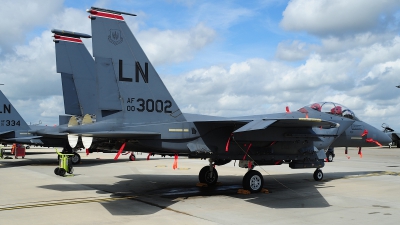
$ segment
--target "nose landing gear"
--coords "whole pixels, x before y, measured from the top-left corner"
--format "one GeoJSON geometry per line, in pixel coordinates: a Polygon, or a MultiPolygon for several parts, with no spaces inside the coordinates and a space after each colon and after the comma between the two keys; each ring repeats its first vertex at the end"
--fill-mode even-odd
{"type": "Polygon", "coordinates": [[[201,169],[199,173],[199,179],[200,183],[204,183],[208,185],[214,185],[217,183],[218,179],[218,174],[217,170],[212,166],[214,165],[209,165],[211,166],[206,166],[201,169]]]}

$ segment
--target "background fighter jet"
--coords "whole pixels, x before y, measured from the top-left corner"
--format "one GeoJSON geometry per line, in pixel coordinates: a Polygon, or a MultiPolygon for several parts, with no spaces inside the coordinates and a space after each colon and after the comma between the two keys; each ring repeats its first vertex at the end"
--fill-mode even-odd
{"type": "Polygon", "coordinates": [[[0,91],[0,103],[3,107],[0,116],[0,138],[3,143],[12,143],[29,144],[38,145],[46,147],[65,147],[68,143],[65,135],[58,132],[58,127],[44,126],[32,125],[28,125],[9,101],[3,93],[4,92],[0,91]],[[49,135],[46,137],[37,135],[37,133],[46,133],[49,135]]]}
{"type": "Polygon", "coordinates": [[[383,132],[385,133],[392,139],[392,143],[389,144],[390,149],[394,144],[397,148],[400,148],[400,133],[396,133],[394,129],[391,128],[385,123],[382,124],[383,132]]]}
{"type": "MultiPolygon", "coordinates": [[[[72,135],[86,137],[84,142],[85,148],[118,148],[132,151],[153,152],[175,155],[177,161],[178,154],[194,158],[208,158],[210,163],[199,172],[199,179],[201,183],[215,184],[219,176],[214,166],[226,164],[231,160],[240,160],[239,166],[250,169],[243,178],[243,187],[252,192],[259,192],[263,185],[263,177],[259,172],[251,169],[256,165],[277,165],[288,162],[291,168],[316,168],[314,175],[315,180],[320,180],[324,177],[320,168],[324,167],[325,150],[332,144],[336,138],[355,122],[354,118],[350,118],[338,113],[326,113],[307,106],[296,112],[231,118],[224,118],[186,114],[182,113],[128,27],[121,14],[131,14],[92,7],[89,11],[92,23],[93,51],[95,59],[98,110],[95,120],[88,120],[80,125],[72,119],[69,123],[69,127],[62,130],[72,135]]],[[[387,141],[388,137],[374,134],[376,137],[375,141],[387,141]]],[[[368,136],[375,132],[369,131],[368,136]]]]}

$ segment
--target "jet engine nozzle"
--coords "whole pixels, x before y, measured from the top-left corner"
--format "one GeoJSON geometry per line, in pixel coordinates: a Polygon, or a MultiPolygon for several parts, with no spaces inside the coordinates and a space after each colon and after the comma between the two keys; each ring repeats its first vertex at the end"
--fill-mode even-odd
{"type": "Polygon", "coordinates": [[[73,116],[71,116],[68,123],[68,127],[71,127],[79,125],[77,117],[73,116]]]}
{"type": "Polygon", "coordinates": [[[82,120],[81,124],[83,125],[87,124],[91,124],[95,122],[95,117],[91,115],[87,114],[82,118],[82,120]]]}

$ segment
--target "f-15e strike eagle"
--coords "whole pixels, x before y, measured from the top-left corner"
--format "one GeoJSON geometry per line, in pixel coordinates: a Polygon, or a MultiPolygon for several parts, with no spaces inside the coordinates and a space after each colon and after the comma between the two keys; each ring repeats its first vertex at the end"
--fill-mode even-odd
{"type": "MultiPolygon", "coordinates": [[[[105,148],[173,155],[187,156],[191,158],[208,158],[210,163],[199,172],[200,183],[215,184],[219,176],[214,165],[223,165],[232,160],[240,160],[239,165],[249,169],[243,179],[244,188],[253,192],[259,192],[263,185],[263,176],[252,168],[257,165],[278,165],[287,162],[291,168],[316,168],[314,175],[315,180],[320,180],[324,177],[320,168],[324,167],[325,150],[337,140],[340,145],[358,135],[359,146],[376,145],[372,142],[391,142],[383,132],[359,120],[349,109],[335,103],[316,103],[294,112],[231,118],[215,117],[182,113],[127,25],[122,15],[134,15],[127,13],[92,7],[89,11],[92,28],[92,38],[95,69],[95,78],[92,82],[96,87],[97,104],[94,115],[84,116],[80,125],[73,116],[67,127],[61,129],[63,133],[81,138],[85,148],[101,149],[105,148]],[[343,134],[342,139],[337,138],[343,134]]],[[[71,37],[70,32],[61,33],[54,30],[56,41],[68,41],[67,37],[71,37]]],[[[79,34],[73,37],[79,39],[79,34]]]]}
{"type": "MultiPolygon", "coordinates": [[[[57,70],[62,78],[65,110],[67,114],[76,115],[71,117],[67,125],[58,127],[58,132],[39,131],[31,132],[32,139],[38,139],[52,135],[64,136],[63,141],[67,140],[72,148],[81,146],[89,149],[118,150],[154,153],[165,155],[186,156],[190,158],[209,159],[209,164],[200,170],[199,181],[211,185],[216,183],[219,177],[215,165],[223,165],[232,160],[239,160],[239,166],[249,169],[243,178],[243,187],[252,192],[259,192],[263,186],[263,177],[258,171],[253,170],[254,166],[288,164],[292,169],[307,168],[315,168],[314,179],[319,181],[324,177],[321,169],[324,165],[325,149],[332,147],[361,147],[374,146],[378,143],[386,144],[391,141],[386,134],[357,118],[351,110],[339,104],[326,102],[311,104],[293,112],[231,118],[208,116],[182,113],[127,25],[122,15],[134,15],[127,13],[92,7],[89,11],[92,25],[92,35],[94,62],[79,38],[90,38],[90,35],[65,31],[53,30],[56,48],[57,70]]],[[[17,140],[18,132],[14,132],[13,140],[17,140]]]]}

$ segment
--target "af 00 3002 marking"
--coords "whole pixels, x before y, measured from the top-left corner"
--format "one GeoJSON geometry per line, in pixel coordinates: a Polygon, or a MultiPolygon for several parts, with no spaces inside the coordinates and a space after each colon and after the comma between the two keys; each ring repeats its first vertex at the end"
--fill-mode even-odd
{"type": "Polygon", "coordinates": [[[140,104],[138,105],[128,105],[126,108],[127,112],[128,111],[134,112],[133,111],[143,112],[147,111],[148,112],[167,113],[171,113],[173,112],[169,109],[172,107],[172,102],[169,100],[164,100],[166,101],[161,100],[157,100],[149,99],[146,100],[142,98],[137,98],[139,99],[133,98],[128,98],[127,103],[132,104],[136,102],[140,104]]]}

